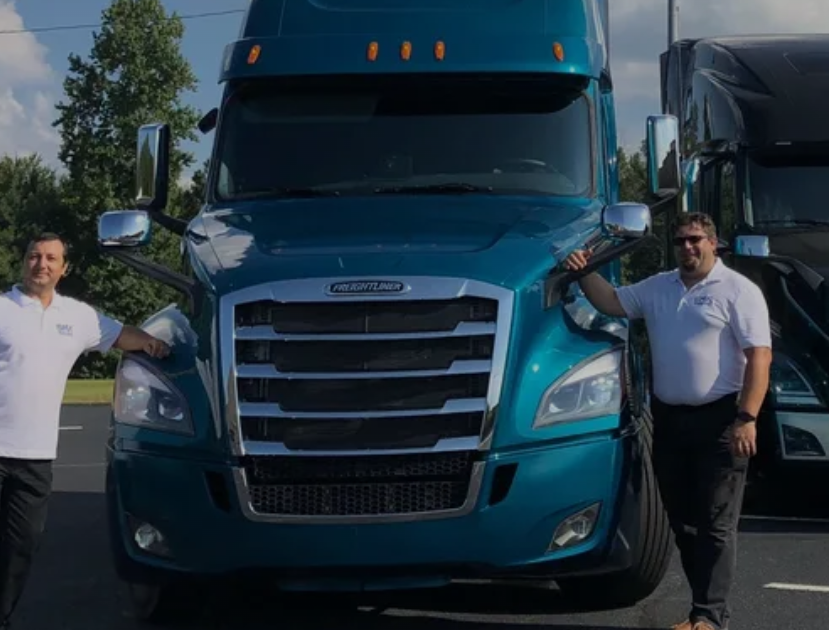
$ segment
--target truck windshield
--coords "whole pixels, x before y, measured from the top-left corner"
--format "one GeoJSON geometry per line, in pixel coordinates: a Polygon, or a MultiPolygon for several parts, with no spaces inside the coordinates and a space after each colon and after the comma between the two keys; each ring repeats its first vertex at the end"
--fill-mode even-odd
{"type": "Polygon", "coordinates": [[[593,190],[592,109],[581,84],[560,91],[548,82],[530,87],[521,82],[388,80],[370,78],[335,86],[282,86],[272,83],[247,85],[233,94],[223,113],[218,149],[218,169],[215,192],[219,200],[290,196],[484,192],[488,194],[535,194],[555,196],[589,196],[593,190]]]}
{"type": "Polygon", "coordinates": [[[791,227],[795,228],[819,225],[829,225],[829,209],[823,201],[829,176],[829,156],[819,157],[792,157],[778,156],[748,160],[748,172],[752,223],[757,227],[774,229],[791,227]]]}

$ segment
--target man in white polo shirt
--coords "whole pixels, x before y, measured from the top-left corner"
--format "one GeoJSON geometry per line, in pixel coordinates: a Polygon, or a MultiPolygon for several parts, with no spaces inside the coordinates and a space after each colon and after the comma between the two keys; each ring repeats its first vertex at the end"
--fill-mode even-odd
{"type": "Polygon", "coordinates": [[[166,344],[138,328],[124,325],[98,312],[89,305],[57,293],[55,287],[68,270],[66,244],[55,234],[44,234],[29,244],[24,260],[22,282],[0,296],[0,492],[0,628],[9,628],[11,616],[22,593],[46,521],[47,505],[52,483],[52,463],[57,455],[60,407],[69,373],[81,354],[93,351],[104,353],[113,348],[129,351],[142,351],[156,358],[166,357],[170,350],[166,344]]]}
{"type": "MultiPolygon", "coordinates": [[[[736,537],[748,461],[756,452],[756,418],[767,392],[771,359],[771,339],[768,306],[759,288],[744,276],[725,266],[716,254],[717,241],[715,225],[708,215],[684,212],[676,222],[673,242],[680,265],[676,270],[657,274],[633,285],[615,288],[594,272],[578,280],[587,298],[599,311],[611,316],[644,319],[647,328],[653,368],[654,465],[663,501],[674,532],[683,568],[692,590],[692,604],[688,620],[674,627],[678,630],[719,630],[727,628],[730,612],[728,602],[736,560],[736,537]]],[[[576,271],[586,266],[590,252],[576,251],[565,260],[569,269],[576,271]]]]}

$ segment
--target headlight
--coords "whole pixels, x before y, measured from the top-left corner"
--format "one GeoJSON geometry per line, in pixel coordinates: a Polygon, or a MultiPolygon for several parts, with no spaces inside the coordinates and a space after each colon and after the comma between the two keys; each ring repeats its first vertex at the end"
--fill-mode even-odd
{"type": "Polygon", "coordinates": [[[171,384],[135,360],[125,359],[119,368],[116,378],[114,402],[114,417],[117,422],[160,431],[188,434],[193,434],[193,429],[186,400],[171,384]]]}
{"type": "Polygon", "coordinates": [[[821,402],[801,371],[790,358],[783,354],[774,353],[770,371],[770,386],[776,400],[779,404],[818,407],[822,406],[821,402]]]}
{"type": "Polygon", "coordinates": [[[550,386],[543,396],[534,421],[534,428],[539,428],[563,422],[587,419],[620,412],[623,398],[622,371],[623,350],[618,349],[597,355],[566,374],[550,386]]]}

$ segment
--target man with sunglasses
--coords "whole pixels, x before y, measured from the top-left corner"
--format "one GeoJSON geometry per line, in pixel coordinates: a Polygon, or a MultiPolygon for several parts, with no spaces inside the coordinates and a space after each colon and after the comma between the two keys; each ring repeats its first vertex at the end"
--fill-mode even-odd
{"type": "MultiPolygon", "coordinates": [[[[713,219],[702,213],[682,213],[675,224],[673,241],[679,264],[675,270],[659,273],[633,285],[615,288],[596,272],[583,277],[578,281],[587,299],[599,311],[609,316],[644,319],[647,327],[653,371],[651,406],[654,420],[653,458],[656,477],[693,596],[689,619],[673,627],[677,630],[721,630],[727,628],[730,612],[728,601],[735,568],[737,530],[749,457],[756,454],[756,419],[768,388],[771,357],[770,323],[766,301],[757,284],[726,266],[716,255],[717,237],[713,219]]],[[[566,268],[577,272],[588,263],[591,253],[579,250],[567,257],[566,268]]]]}

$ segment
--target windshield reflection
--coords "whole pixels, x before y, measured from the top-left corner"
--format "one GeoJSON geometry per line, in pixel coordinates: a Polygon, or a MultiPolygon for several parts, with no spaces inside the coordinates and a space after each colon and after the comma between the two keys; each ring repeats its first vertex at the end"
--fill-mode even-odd
{"type": "Polygon", "coordinates": [[[829,180],[829,156],[813,158],[766,158],[761,161],[748,160],[748,174],[750,189],[750,198],[749,217],[753,217],[753,224],[758,227],[767,227],[773,229],[829,225],[829,207],[824,203],[825,194],[829,180]]]}
{"type": "Polygon", "coordinates": [[[245,86],[232,96],[223,115],[219,141],[216,197],[225,200],[265,197],[305,197],[362,194],[539,194],[561,196],[590,196],[593,189],[592,108],[579,83],[568,89],[550,83],[529,84],[505,82],[500,88],[488,82],[451,79],[410,80],[367,78],[336,86],[321,84],[280,85],[272,81],[245,86]]]}

